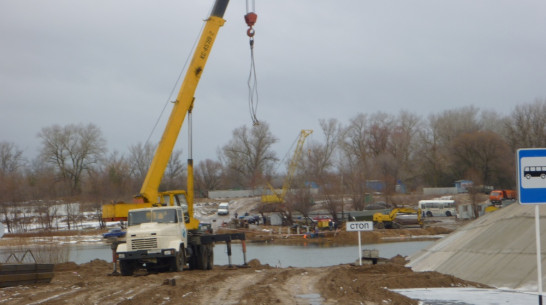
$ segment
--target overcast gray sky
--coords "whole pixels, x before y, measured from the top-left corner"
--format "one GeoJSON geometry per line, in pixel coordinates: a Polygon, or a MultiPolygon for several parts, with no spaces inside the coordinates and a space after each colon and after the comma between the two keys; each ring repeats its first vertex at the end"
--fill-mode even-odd
{"type": "MultiPolygon", "coordinates": [[[[315,0],[255,0],[258,17],[255,40],[255,55],[259,95],[258,118],[270,124],[271,131],[280,141],[274,146],[280,159],[286,155],[301,129],[315,129],[314,140],[321,141],[318,119],[336,118],[345,124],[358,113],[375,113],[379,111],[394,114],[407,110],[423,117],[446,110],[472,105],[482,110],[491,109],[507,115],[516,105],[546,98],[546,0],[404,0],[382,1],[354,0],[337,1],[315,0]]],[[[128,0],[0,0],[0,141],[13,142],[32,158],[40,146],[37,134],[44,126],[93,123],[101,129],[110,151],[127,152],[128,147],[147,139],[191,50],[193,44],[213,4],[214,0],[162,0],[156,1],[128,0]]],[[[216,159],[216,150],[231,139],[233,130],[243,125],[252,126],[248,105],[247,79],[250,65],[250,54],[243,17],[246,12],[244,0],[231,0],[225,16],[227,22],[221,29],[197,90],[193,119],[195,163],[207,158],[216,159]]],[[[151,139],[156,142],[160,137],[171,106],[151,139]]],[[[187,152],[186,132],[184,128],[176,148],[187,152]]]]}

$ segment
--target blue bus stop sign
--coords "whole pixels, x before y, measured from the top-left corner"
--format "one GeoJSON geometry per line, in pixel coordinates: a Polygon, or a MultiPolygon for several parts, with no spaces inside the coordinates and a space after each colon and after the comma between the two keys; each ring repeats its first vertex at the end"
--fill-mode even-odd
{"type": "Polygon", "coordinates": [[[518,193],[518,197],[521,204],[546,204],[546,149],[542,148],[535,148],[531,149],[519,149],[517,152],[517,173],[518,193]]]}

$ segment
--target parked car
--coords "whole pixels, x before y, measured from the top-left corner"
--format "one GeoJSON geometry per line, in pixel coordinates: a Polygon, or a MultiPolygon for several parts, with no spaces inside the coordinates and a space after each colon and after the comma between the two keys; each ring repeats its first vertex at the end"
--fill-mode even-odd
{"type": "Polygon", "coordinates": [[[217,212],[218,215],[228,215],[229,213],[229,204],[227,202],[223,202],[219,204],[217,212]]]}
{"type": "Polygon", "coordinates": [[[257,215],[247,215],[246,217],[245,215],[243,219],[245,220],[250,224],[259,223],[261,216],[257,215]]]}
{"type": "Polygon", "coordinates": [[[108,231],[108,232],[103,234],[103,238],[118,238],[125,237],[126,233],[125,231],[124,231],[120,228],[115,228],[108,231]]]}

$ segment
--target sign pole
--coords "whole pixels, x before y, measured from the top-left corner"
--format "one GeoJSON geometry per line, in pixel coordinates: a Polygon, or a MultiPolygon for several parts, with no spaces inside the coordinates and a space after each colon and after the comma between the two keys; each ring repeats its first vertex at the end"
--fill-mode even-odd
{"type": "Polygon", "coordinates": [[[537,265],[537,284],[539,300],[539,305],[542,305],[543,283],[542,285],[541,247],[540,224],[540,214],[539,205],[546,204],[546,148],[522,148],[517,150],[517,159],[516,157],[517,169],[518,199],[521,205],[530,204],[535,204],[535,210],[536,247],[537,265]]]}
{"type": "Polygon", "coordinates": [[[361,231],[358,231],[358,244],[359,265],[362,266],[362,257],[361,240],[361,231]]]}
{"type": "Polygon", "coordinates": [[[543,292],[542,281],[541,255],[541,250],[540,227],[540,219],[539,206],[537,203],[535,206],[535,218],[536,238],[537,260],[537,268],[538,282],[539,305],[542,305],[542,296],[543,292]]]}
{"type": "Polygon", "coordinates": [[[346,230],[347,232],[356,231],[358,232],[358,248],[359,254],[358,252],[359,262],[360,266],[362,266],[362,250],[361,235],[361,231],[373,231],[373,222],[369,221],[355,221],[351,222],[346,222],[346,230]]]}

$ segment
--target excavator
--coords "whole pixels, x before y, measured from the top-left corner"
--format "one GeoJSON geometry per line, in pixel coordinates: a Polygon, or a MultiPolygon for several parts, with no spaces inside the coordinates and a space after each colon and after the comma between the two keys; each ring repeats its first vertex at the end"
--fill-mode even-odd
{"type": "Polygon", "coordinates": [[[280,193],[277,192],[270,183],[266,183],[271,192],[271,194],[262,195],[261,202],[264,203],[282,203],[287,192],[291,184],[292,179],[296,170],[297,166],[303,150],[303,145],[306,139],[314,130],[307,130],[303,129],[305,130],[301,130],[296,147],[295,151],[289,164],[288,171],[287,175],[283,183],[283,186],[280,193]]]}
{"type": "Polygon", "coordinates": [[[407,226],[413,226],[418,225],[421,227],[423,226],[423,222],[421,218],[422,214],[421,209],[405,208],[394,208],[389,214],[377,213],[374,214],[373,217],[374,228],[382,229],[384,228],[391,229],[395,229],[407,226]]]}

